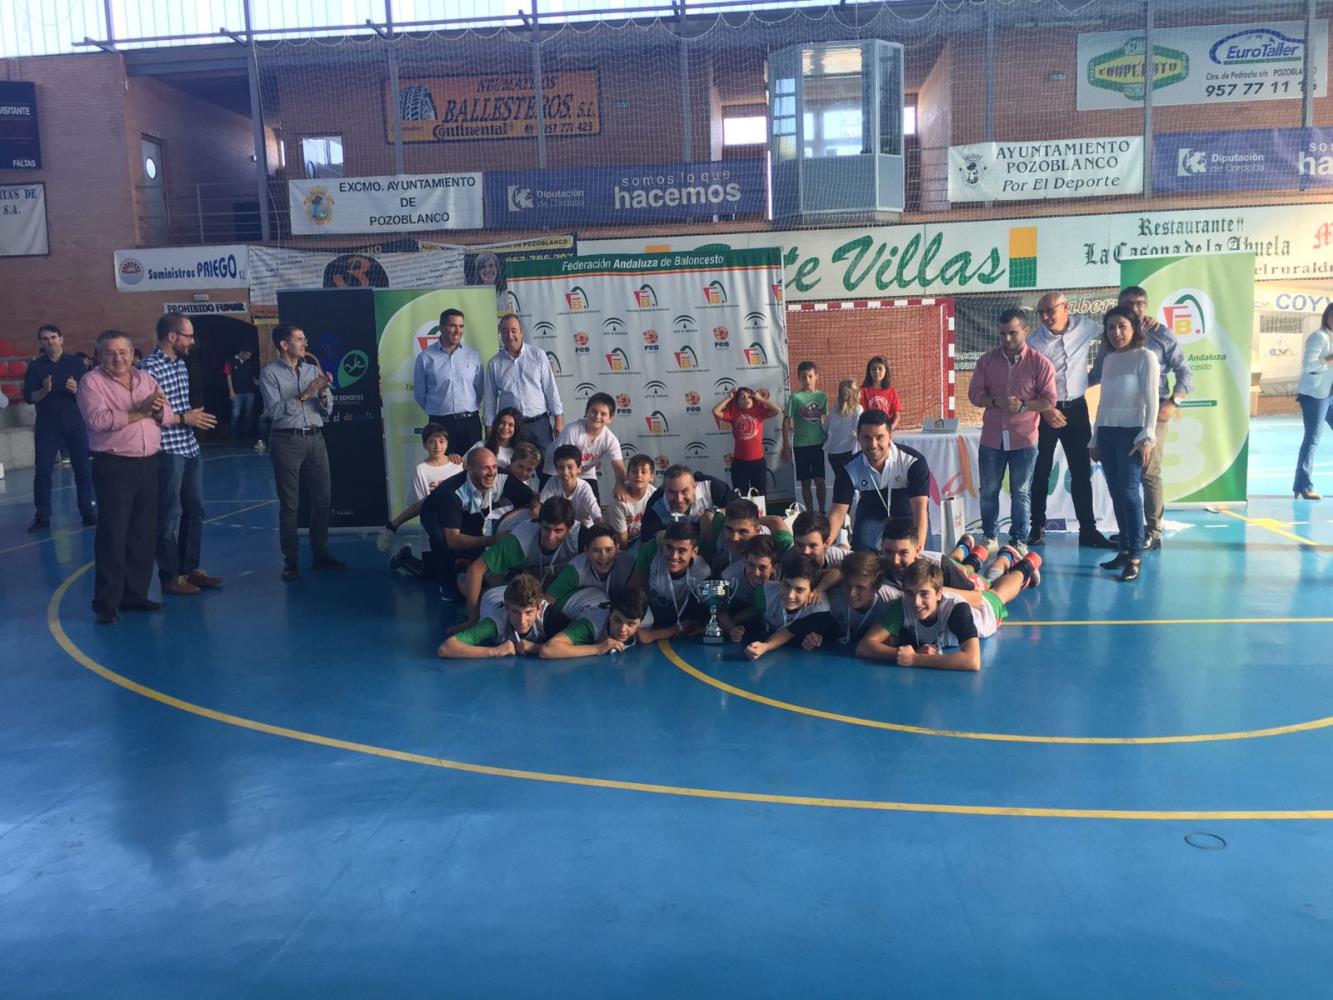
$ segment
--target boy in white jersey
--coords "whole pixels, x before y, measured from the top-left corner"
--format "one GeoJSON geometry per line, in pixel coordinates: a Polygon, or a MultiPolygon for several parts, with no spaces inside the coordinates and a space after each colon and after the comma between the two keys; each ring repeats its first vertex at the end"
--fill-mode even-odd
{"type": "Polygon", "coordinates": [[[531,575],[519,574],[503,588],[493,588],[482,597],[477,622],[446,638],[438,647],[437,656],[441,658],[492,658],[517,655],[532,655],[538,653],[547,639],[569,623],[558,610],[543,599],[540,583],[531,575]]]}
{"type": "Polygon", "coordinates": [[[822,597],[812,599],[822,573],[819,565],[812,557],[789,552],[782,562],[782,578],[780,582],[766,582],[755,594],[754,608],[758,617],[746,631],[745,655],[754,661],[796,638],[801,641],[812,632],[829,632],[833,626],[828,602],[822,597]]]}
{"type": "Polygon", "coordinates": [[[1006,604],[1038,578],[1035,566],[1021,559],[1014,568],[996,580],[990,590],[977,592],[975,603],[969,603],[970,594],[944,591],[941,565],[926,558],[919,558],[903,575],[903,595],[897,603],[890,606],[884,617],[864,635],[857,647],[858,656],[908,667],[977,671],[981,665],[980,640],[994,634],[1007,614],[1006,604]]]}
{"type": "Polygon", "coordinates": [[[744,622],[753,617],[754,593],[776,576],[779,557],[777,542],[772,535],[756,535],[744,544],[744,556],[731,564],[722,572],[721,578],[734,584],[735,588],[725,607],[719,609],[718,620],[723,633],[733,642],[741,642],[745,631],[744,622]]]}
{"type": "Polygon", "coordinates": [[[578,454],[579,476],[588,482],[595,500],[601,501],[597,477],[603,457],[610,460],[614,475],[614,487],[613,496],[621,494],[626,472],[620,442],[609,426],[616,409],[615,399],[607,393],[598,392],[588,398],[584,417],[567,424],[555,442],[556,448],[547,458],[544,471],[548,475],[559,474],[554,462],[560,446],[573,446],[578,454]]]}
{"type": "MultiPolygon", "coordinates": [[[[828,638],[839,645],[855,650],[863,636],[874,626],[878,624],[891,606],[900,600],[901,592],[891,584],[884,583],[884,573],[882,561],[874,553],[859,552],[849,554],[840,566],[841,576],[840,585],[828,595],[833,626],[828,638]]],[[[803,639],[802,648],[812,650],[824,646],[824,636],[814,631],[803,639]]]]}
{"type": "Polygon", "coordinates": [[[661,627],[675,627],[680,634],[693,635],[701,631],[710,614],[696,595],[699,584],[710,576],[707,564],[698,554],[698,545],[693,526],[685,521],[668,523],[659,540],[647,540],[641,544],[630,585],[646,588],[655,620],[661,627]]]}
{"type": "Polygon", "coordinates": [[[606,513],[606,522],[615,532],[622,549],[627,549],[639,541],[641,523],[651,495],[655,470],[652,458],[644,454],[636,454],[628,461],[625,479],[620,495],[614,495],[606,513]]]}
{"type": "Polygon", "coordinates": [[[586,479],[579,477],[579,449],[572,445],[562,445],[554,449],[552,457],[547,463],[554,465],[554,474],[541,490],[540,496],[542,500],[552,497],[563,497],[573,504],[576,518],[584,527],[590,527],[601,519],[601,511],[596,495],[586,479]]]}
{"type": "Polygon", "coordinates": [[[566,600],[577,591],[592,588],[599,590],[605,599],[615,590],[626,585],[634,567],[634,555],[620,550],[613,531],[606,525],[598,524],[583,534],[585,547],[583,551],[570,560],[557,574],[547,588],[547,599],[563,608],[566,600]]]}
{"type": "Polygon", "coordinates": [[[672,633],[670,628],[656,629],[646,593],[640,588],[627,587],[614,590],[609,596],[595,589],[579,592],[570,603],[572,607],[585,593],[596,599],[570,614],[571,624],[547,641],[541,650],[541,657],[559,659],[621,653],[637,644],[649,644],[672,633]]]}
{"type": "MultiPolygon", "coordinates": [[[[408,504],[418,506],[443,481],[463,473],[462,465],[452,461],[448,453],[448,432],[442,425],[432,422],[426,424],[421,431],[421,441],[428,457],[416,466],[409,488],[408,504]]],[[[418,577],[427,572],[423,559],[414,555],[411,545],[401,547],[389,561],[390,568],[418,577]]],[[[393,521],[381,529],[379,544],[382,550],[387,550],[397,526],[393,521]]]]}

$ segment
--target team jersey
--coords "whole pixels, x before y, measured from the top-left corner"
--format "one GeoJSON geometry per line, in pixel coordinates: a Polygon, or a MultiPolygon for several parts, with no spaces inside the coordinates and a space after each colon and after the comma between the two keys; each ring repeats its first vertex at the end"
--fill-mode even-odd
{"type": "Polygon", "coordinates": [[[823,420],[828,410],[828,396],[822,391],[799,391],[792,393],[787,402],[786,414],[792,421],[792,443],[794,447],[805,447],[823,445],[825,436],[823,420]]]}
{"type": "MultiPolygon", "coordinates": [[[[695,497],[686,515],[690,521],[698,521],[706,512],[725,507],[737,494],[730,485],[705,473],[695,472],[693,476],[695,483],[695,497]]],[[[649,501],[642,519],[641,532],[646,540],[652,540],[656,535],[671,519],[671,512],[667,509],[666,490],[663,486],[655,491],[649,501]]]]}
{"type": "MultiPolygon", "coordinates": [[[[940,553],[922,550],[919,557],[924,558],[940,566],[943,577],[942,586],[947,589],[968,591],[989,589],[989,585],[983,578],[970,568],[940,553]]],[[[897,589],[901,581],[892,576],[891,571],[886,581],[897,589]]]]}
{"type": "Polygon", "coordinates": [[[730,424],[734,445],[734,457],[745,462],[764,459],[763,422],[769,412],[755,403],[748,409],[742,410],[733,400],[722,410],[722,419],[730,424]]]}
{"type": "Polygon", "coordinates": [[[552,581],[560,568],[579,552],[580,525],[574,525],[554,552],[545,552],[540,545],[540,522],[531,520],[519,524],[499,542],[489,547],[481,557],[489,574],[506,577],[516,569],[536,569],[544,588],[552,581]]]}
{"type": "Polygon", "coordinates": [[[621,500],[613,497],[606,512],[606,523],[614,532],[626,534],[628,543],[633,544],[639,540],[643,517],[653,493],[646,489],[642,497],[637,500],[621,500]]]}
{"type": "Polygon", "coordinates": [[[723,579],[733,583],[735,588],[728,602],[727,609],[732,612],[751,607],[753,603],[754,588],[745,573],[745,558],[739,558],[726,566],[719,575],[723,579]]]}
{"type": "Polygon", "coordinates": [[[612,590],[625,585],[634,569],[635,558],[632,553],[622,552],[618,554],[605,578],[600,577],[591,565],[586,552],[577,555],[560,570],[546,589],[547,595],[563,609],[567,599],[577,591],[586,588],[594,588],[606,598],[612,590]]]}
{"type": "Polygon", "coordinates": [[[883,584],[878,589],[868,607],[859,610],[851,606],[840,587],[828,595],[831,613],[835,626],[834,638],[843,645],[855,645],[871,626],[882,622],[891,606],[899,602],[902,593],[891,584],[883,584]]]}
{"type": "Polygon", "coordinates": [[[697,586],[709,576],[708,564],[698,555],[680,577],[672,577],[667,569],[664,556],[658,554],[656,540],[643,543],[636,560],[635,571],[645,578],[651,607],[655,618],[662,625],[676,624],[683,618],[698,619],[707,616],[697,596],[697,586]]]}
{"type": "Polygon", "coordinates": [[[479,621],[474,625],[458,633],[457,638],[461,643],[470,646],[498,645],[507,640],[524,640],[540,644],[567,626],[569,620],[551,603],[542,601],[541,610],[532,628],[520,636],[509,621],[504,602],[504,587],[494,587],[483,593],[479,606],[479,621]]]}
{"type": "Polygon", "coordinates": [[[895,388],[891,387],[882,388],[871,386],[863,386],[860,391],[859,396],[860,403],[865,410],[880,410],[892,417],[896,414],[901,412],[902,406],[895,388]]]}
{"type": "MultiPolygon", "coordinates": [[[[571,624],[561,632],[573,645],[595,645],[607,638],[610,607],[603,594],[601,600],[595,600],[600,591],[589,591],[594,599],[587,603],[578,603],[577,613],[568,613],[567,617],[571,619],[571,624]]],[[[640,624],[640,629],[653,627],[653,616],[650,608],[645,614],[640,624]]],[[[638,632],[625,645],[626,649],[636,644],[638,632]]],[[[575,598],[581,600],[582,594],[575,594],[575,598]]]]}
{"type": "Polygon", "coordinates": [[[500,521],[513,510],[527,507],[535,496],[529,488],[513,478],[503,474],[497,475],[491,490],[481,490],[474,486],[466,473],[461,473],[439,484],[422,502],[422,510],[438,513],[443,528],[453,528],[472,536],[489,536],[495,534],[500,521]]]}
{"type": "Polygon", "coordinates": [[[573,503],[576,520],[589,528],[601,517],[601,509],[592,488],[586,480],[578,479],[573,495],[566,495],[559,480],[552,477],[541,490],[539,498],[543,500],[553,497],[564,497],[573,503]]]}
{"type": "Polygon", "coordinates": [[[1003,602],[992,593],[985,593],[980,607],[973,607],[961,598],[946,594],[942,595],[940,604],[931,622],[923,622],[917,619],[905,595],[888,609],[882,624],[898,645],[909,645],[918,649],[926,645],[934,645],[941,655],[958,651],[965,640],[986,638],[995,633],[1002,618],[1007,616],[1003,602]]]}
{"type": "Polygon", "coordinates": [[[547,449],[543,469],[547,475],[555,475],[554,452],[556,448],[568,444],[579,448],[581,453],[580,476],[586,479],[597,479],[600,465],[604,458],[614,461],[624,461],[619,440],[609,427],[604,427],[595,438],[588,434],[585,420],[581,418],[565,426],[552,448],[547,449]]]}
{"type": "Polygon", "coordinates": [[[770,580],[754,591],[752,606],[769,635],[785,629],[800,638],[814,631],[824,632],[829,624],[830,605],[825,596],[821,595],[813,602],[794,612],[786,610],[782,595],[782,583],[770,580]]]}
{"type": "Polygon", "coordinates": [[[416,466],[409,494],[409,504],[419,503],[441,483],[463,472],[463,466],[448,462],[442,465],[435,466],[423,461],[416,466]]]}
{"type": "Polygon", "coordinates": [[[857,516],[875,520],[882,520],[889,517],[907,517],[912,515],[910,500],[916,497],[930,497],[930,474],[926,458],[916,449],[894,443],[890,447],[883,469],[877,472],[863,453],[858,453],[836,473],[833,494],[833,504],[850,505],[858,493],[857,516]]]}
{"type": "MultiPolygon", "coordinates": [[[[726,521],[725,511],[717,510],[712,515],[701,519],[699,537],[700,555],[706,559],[715,573],[720,572],[733,561],[741,557],[739,553],[733,550],[723,537],[723,531],[726,521]]],[[[772,534],[779,550],[779,557],[789,549],[794,541],[790,531],[782,530],[774,533],[765,525],[760,525],[758,534],[772,534]]]]}

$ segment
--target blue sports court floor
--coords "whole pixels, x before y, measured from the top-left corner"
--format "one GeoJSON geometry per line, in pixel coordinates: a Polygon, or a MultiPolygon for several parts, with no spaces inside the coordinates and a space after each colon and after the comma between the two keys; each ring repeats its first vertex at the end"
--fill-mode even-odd
{"type": "MultiPolygon", "coordinates": [[[[90,614],[92,531],[79,530],[67,469],[50,539],[29,537],[31,474],[10,472],[0,497],[0,988],[5,997],[644,997],[719,996],[1065,997],[1330,996],[1333,963],[1333,504],[1290,500],[1297,420],[1255,422],[1249,508],[1169,514],[1185,524],[1132,586],[1115,583],[1069,540],[1048,542],[1043,587],[1020,596],[976,675],[884,668],[831,655],[784,652],[751,666],[689,642],[597,661],[446,665],[431,656],[450,610],[417,582],[390,577],[371,537],[334,539],[353,572],[280,582],[269,464],[251,452],[213,452],[206,467],[205,567],[227,579],[223,591],[170,601],[167,612],[98,629],[90,614]]],[[[1315,484],[1333,493],[1333,444],[1325,442],[1315,484]]]]}

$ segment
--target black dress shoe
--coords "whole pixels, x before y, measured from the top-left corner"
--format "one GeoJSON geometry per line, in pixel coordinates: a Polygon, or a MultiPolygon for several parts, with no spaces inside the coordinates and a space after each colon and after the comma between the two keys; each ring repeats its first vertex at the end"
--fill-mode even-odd
{"type": "Polygon", "coordinates": [[[286,564],[283,569],[281,575],[282,580],[287,581],[294,581],[299,579],[300,575],[298,567],[294,564],[286,564]]]}
{"type": "Polygon", "coordinates": [[[1140,574],[1140,561],[1136,559],[1127,560],[1121,573],[1118,579],[1122,582],[1129,582],[1137,579],[1140,574]]]}
{"type": "Polygon", "coordinates": [[[312,569],[325,572],[334,571],[342,571],[348,568],[346,563],[331,556],[327,556],[316,557],[312,562],[312,569]]]}
{"type": "Polygon", "coordinates": [[[114,613],[98,613],[96,617],[96,623],[99,625],[111,625],[118,624],[119,620],[118,616],[114,613]]]}
{"type": "Polygon", "coordinates": [[[1145,551],[1149,551],[1160,550],[1161,546],[1161,537],[1160,533],[1154,532],[1146,537],[1144,547],[1145,551]]]}
{"type": "Polygon", "coordinates": [[[1026,544],[1029,546],[1036,546],[1044,543],[1044,528],[1033,528],[1029,533],[1026,544]]]}
{"type": "Polygon", "coordinates": [[[145,599],[140,601],[124,602],[120,605],[120,611],[154,612],[162,610],[165,607],[163,603],[145,599]]]}
{"type": "Polygon", "coordinates": [[[1117,548],[1117,544],[1103,535],[1100,531],[1094,530],[1079,533],[1079,547],[1085,547],[1111,549],[1113,550],[1117,548]]]}
{"type": "Polygon", "coordinates": [[[1124,552],[1120,552],[1112,559],[1099,564],[1101,568],[1110,570],[1122,569],[1131,562],[1128,554],[1124,552]]]}
{"type": "Polygon", "coordinates": [[[33,521],[27,529],[28,533],[33,533],[49,529],[50,523],[48,519],[40,517],[35,517],[33,521]]]}

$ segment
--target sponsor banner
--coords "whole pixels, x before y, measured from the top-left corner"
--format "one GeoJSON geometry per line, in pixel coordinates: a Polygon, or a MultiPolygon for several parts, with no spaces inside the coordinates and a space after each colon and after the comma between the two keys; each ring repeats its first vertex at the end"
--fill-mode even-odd
{"type": "Polygon", "coordinates": [[[954,203],[990,201],[1096,197],[1135,194],[1142,192],[1143,137],[1122,137],[1020,142],[992,142],[949,147],[948,199],[954,203]]]}
{"type": "Polygon", "coordinates": [[[611,240],[580,240],[580,252],[594,254],[783,247],[786,297],[794,301],[969,294],[1006,291],[1119,287],[1121,262],[1138,258],[1210,253],[1253,253],[1255,281],[1333,279],[1333,211],[1317,205],[1297,205],[1218,207],[1173,211],[1080,215],[838,229],[640,237],[611,240]]]}
{"type": "Polygon", "coordinates": [[[1254,368],[1261,373],[1263,392],[1270,395],[1293,395],[1302,373],[1303,350],[1306,337],[1321,325],[1324,310],[1333,304],[1333,282],[1303,284],[1269,283],[1256,286],[1254,321],[1254,368]]]}
{"type": "Polygon", "coordinates": [[[1154,138],[1154,190],[1159,193],[1208,193],[1237,190],[1294,190],[1333,185],[1333,129],[1311,128],[1288,128],[1195,133],[1161,134],[1154,138]]]}
{"type": "Polygon", "coordinates": [[[257,246],[250,248],[250,302],[256,318],[275,317],[279,290],[291,289],[346,288],[396,288],[419,289],[463,286],[463,254],[459,247],[412,253],[389,253],[377,254],[293,250],[257,246]]]}
{"type": "MultiPolygon", "coordinates": [[[[280,321],[300,326],[306,332],[309,353],[317,357],[323,370],[333,376],[334,410],[324,429],[333,491],[329,525],[334,528],[368,528],[383,524],[389,516],[386,491],[380,390],[377,375],[375,308],[373,289],[362,289],[335,293],[320,291],[281,291],[278,304],[280,321]]],[[[304,495],[297,513],[301,526],[309,526],[309,507],[304,495]]]]}
{"type": "Polygon", "coordinates": [[[49,254],[49,247],[44,184],[0,185],[0,256],[42,256],[49,254]]]}
{"type": "MultiPolygon", "coordinates": [[[[482,139],[535,138],[538,126],[538,99],[531,73],[501,73],[475,76],[455,76],[401,80],[397,110],[404,142],[446,142],[482,139]]],[[[543,74],[541,98],[546,136],[598,135],[601,131],[598,70],[574,70],[543,74]]],[[[390,84],[385,80],[385,141],[392,144],[395,114],[390,84]]]]}
{"type": "Polygon", "coordinates": [[[235,316],[239,318],[248,318],[249,308],[247,303],[238,301],[234,302],[192,302],[166,302],[163,306],[163,313],[176,313],[184,315],[218,315],[235,316]]]}
{"type": "MultiPolygon", "coordinates": [[[[1300,99],[1303,91],[1305,25],[1303,21],[1259,21],[1251,23],[1155,28],[1152,33],[1154,75],[1153,105],[1160,106],[1300,99]]],[[[1081,111],[1142,106],[1145,88],[1146,46],[1142,30],[1079,33],[1077,45],[1078,70],[1077,109],[1081,111]]],[[[1325,96],[1328,61],[1328,21],[1314,21],[1310,58],[1311,85],[1315,96],[1325,96]]]]}
{"type": "Polygon", "coordinates": [[[31,82],[0,81],[0,169],[41,169],[42,165],[35,84],[31,82]]]}
{"type": "Polygon", "coordinates": [[[498,349],[493,309],[495,302],[493,293],[483,288],[426,290],[376,290],[374,294],[380,388],[383,407],[383,449],[388,478],[387,483],[389,510],[396,512],[406,508],[410,482],[417,464],[425,458],[420,435],[428,416],[417,406],[412,392],[416,357],[439,337],[439,316],[447,308],[457,308],[465,314],[464,342],[476,349],[485,363],[498,349]]]}
{"type": "Polygon", "coordinates": [[[200,289],[246,288],[249,284],[249,251],[245,245],[215,245],[193,247],[117,250],[113,256],[116,285],[121,292],[156,292],[200,289]]]}
{"type": "Polygon", "coordinates": [[[423,242],[420,248],[424,250],[442,248],[463,250],[465,282],[468,286],[491,286],[495,289],[497,314],[512,311],[506,294],[507,288],[506,268],[510,261],[572,256],[576,253],[577,240],[575,235],[569,234],[493,243],[470,244],[463,248],[445,247],[443,245],[423,242]]]}
{"type": "Polygon", "coordinates": [[[1149,302],[1157,303],[1156,318],[1175,334],[1190,365],[1194,390],[1166,431],[1166,446],[1162,453],[1162,479],[1166,502],[1245,502],[1247,495],[1247,467],[1252,329],[1255,300],[1251,254],[1209,254],[1130,261],[1122,264],[1121,287],[1138,284],[1146,290],[1149,302]]]}
{"type": "Polygon", "coordinates": [[[485,180],[486,217],[491,228],[521,228],[696,220],[729,215],[762,215],[766,209],[766,173],[763,159],[729,161],[509,172],[487,172],[485,180]]]}
{"type": "Polygon", "coordinates": [[[477,229],[483,226],[482,173],[452,173],[304,180],[288,181],[292,234],[297,235],[316,235],[330,233],[393,233],[424,230],[477,229]]]}
{"type": "MultiPolygon", "coordinates": [[[[581,413],[582,401],[597,390],[611,393],[618,406],[613,426],[626,454],[650,454],[659,471],[678,460],[716,476],[727,477],[734,437],[711,418],[712,407],[740,384],[754,388],[780,408],[785,404],[788,380],[786,332],[781,291],[781,257],[775,249],[599,256],[517,262],[510,267],[509,290],[527,331],[527,341],[547,352],[568,413],[581,413]]],[[[794,489],[791,468],[780,465],[780,416],[762,423],[772,485],[794,489]]]]}

